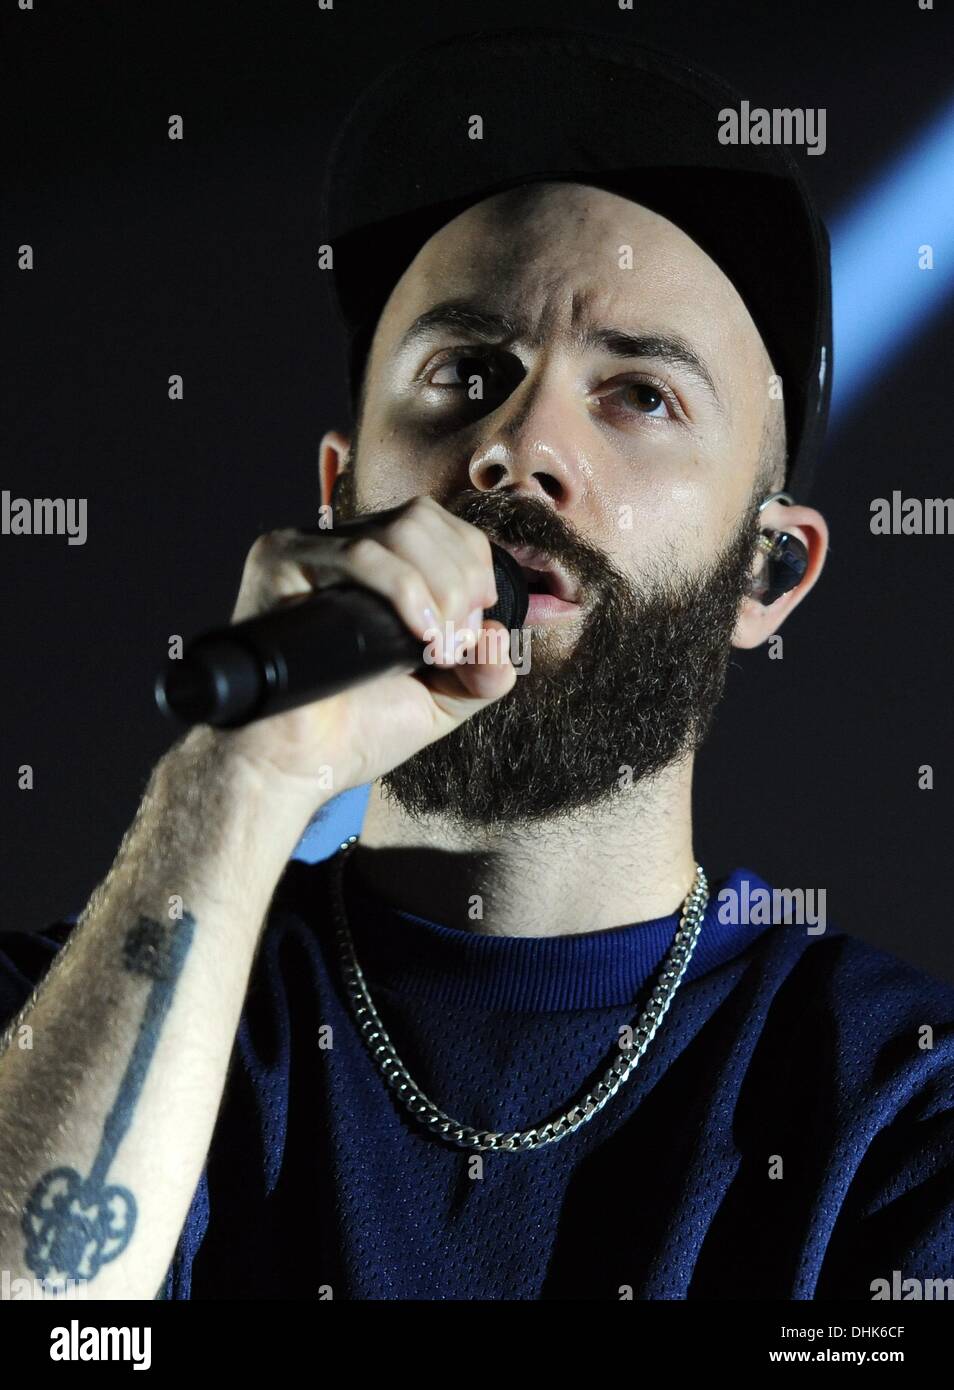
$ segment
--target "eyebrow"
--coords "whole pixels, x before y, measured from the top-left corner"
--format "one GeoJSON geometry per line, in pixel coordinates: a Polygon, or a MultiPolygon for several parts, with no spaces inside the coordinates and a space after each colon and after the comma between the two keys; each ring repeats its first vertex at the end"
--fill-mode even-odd
{"type": "MultiPolygon", "coordinates": [[[[570,345],[580,352],[601,350],[618,359],[640,358],[656,360],[682,369],[706,390],[719,410],[723,412],[723,405],[709,368],[688,341],[676,334],[655,332],[634,334],[620,329],[594,325],[584,325],[569,334],[570,345]]],[[[509,316],[484,309],[469,300],[449,300],[438,304],[420,314],[403,334],[397,346],[398,353],[442,330],[456,330],[486,342],[499,342],[518,338],[532,345],[539,345],[541,334],[531,334],[525,326],[509,316]]]]}

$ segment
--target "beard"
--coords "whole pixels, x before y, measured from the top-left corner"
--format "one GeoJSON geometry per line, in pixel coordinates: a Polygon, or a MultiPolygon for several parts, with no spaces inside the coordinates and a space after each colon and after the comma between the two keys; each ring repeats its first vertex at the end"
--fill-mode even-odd
{"type": "MultiPolygon", "coordinates": [[[[756,551],[759,498],[755,497],[728,543],[700,575],[688,574],[671,562],[638,584],[617,570],[600,550],[581,539],[545,501],[511,494],[467,490],[447,505],[449,511],[486,531],[493,540],[537,546],[559,561],[580,586],[585,610],[579,623],[532,629],[530,666],[506,696],[474,714],[453,732],[417,753],[380,779],[384,793],[414,819],[435,816],[464,827],[509,827],[555,820],[608,801],[697,750],[706,737],[724,689],[731,653],[731,638],[747,588],[756,551]]],[[[347,470],[336,510],[354,514],[353,469],[347,470]]]]}

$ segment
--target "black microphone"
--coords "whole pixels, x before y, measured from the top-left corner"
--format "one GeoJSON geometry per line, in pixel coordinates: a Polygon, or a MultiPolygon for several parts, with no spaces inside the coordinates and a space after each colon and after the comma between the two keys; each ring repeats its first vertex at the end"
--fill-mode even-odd
{"type": "MultiPolygon", "coordinates": [[[[362,586],[344,583],[324,587],[253,618],[202,634],[188,644],[180,660],[170,660],[154,685],[158,708],[168,717],[187,724],[205,723],[231,729],[335,694],[351,686],[387,672],[420,672],[429,669],[423,659],[424,643],[411,632],[386,598],[362,586]]],[[[528,590],[524,572],[509,553],[491,543],[498,602],[483,615],[499,621],[509,632],[522,627],[528,610],[528,590]]]]}

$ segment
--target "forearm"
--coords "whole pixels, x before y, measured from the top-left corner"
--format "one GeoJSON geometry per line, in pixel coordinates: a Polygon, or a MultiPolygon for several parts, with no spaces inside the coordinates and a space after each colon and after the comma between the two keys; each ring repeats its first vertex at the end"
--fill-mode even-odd
{"type": "Polygon", "coordinates": [[[159,763],[107,878],[94,892],[66,947],[6,1037],[0,1057],[0,1265],[13,1278],[88,1279],[90,1297],[153,1299],[167,1270],[209,1146],[255,951],[272,893],[309,815],[303,806],[278,804],[258,772],[222,756],[218,737],[207,730],[193,733],[159,763]]]}

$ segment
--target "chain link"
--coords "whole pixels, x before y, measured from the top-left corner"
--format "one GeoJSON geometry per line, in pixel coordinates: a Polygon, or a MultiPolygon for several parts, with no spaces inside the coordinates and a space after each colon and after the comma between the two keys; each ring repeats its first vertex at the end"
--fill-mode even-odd
{"type": "Polygon", "coordinates": [[[682,980],[699,936],[709,896],[707,878],[701,866],[697,864],[693,886],[684,902],[680,924],[649,1000],[633,1029],[633,1042],[619,1040],[618,1054],[596,1086],[567,1111],[535,1127],[511,1133],[476,1130],[450,1117],[422,1093],[401,1061],[376,1010],[356,956],[344,906],[343,881],[344,865],[359,837],[353,835],[339,845],[337,871],[332,873],[332,898],[336,924],[336,936],[342,969],[355,1018],[371,1056],[385,1080],[414,1117],[436,1134],[454,1145],[476,1151],[510,1151],[539,1148],[573,1134],[602,1110],[632,1076],[661,1023],[682,980]]]}

